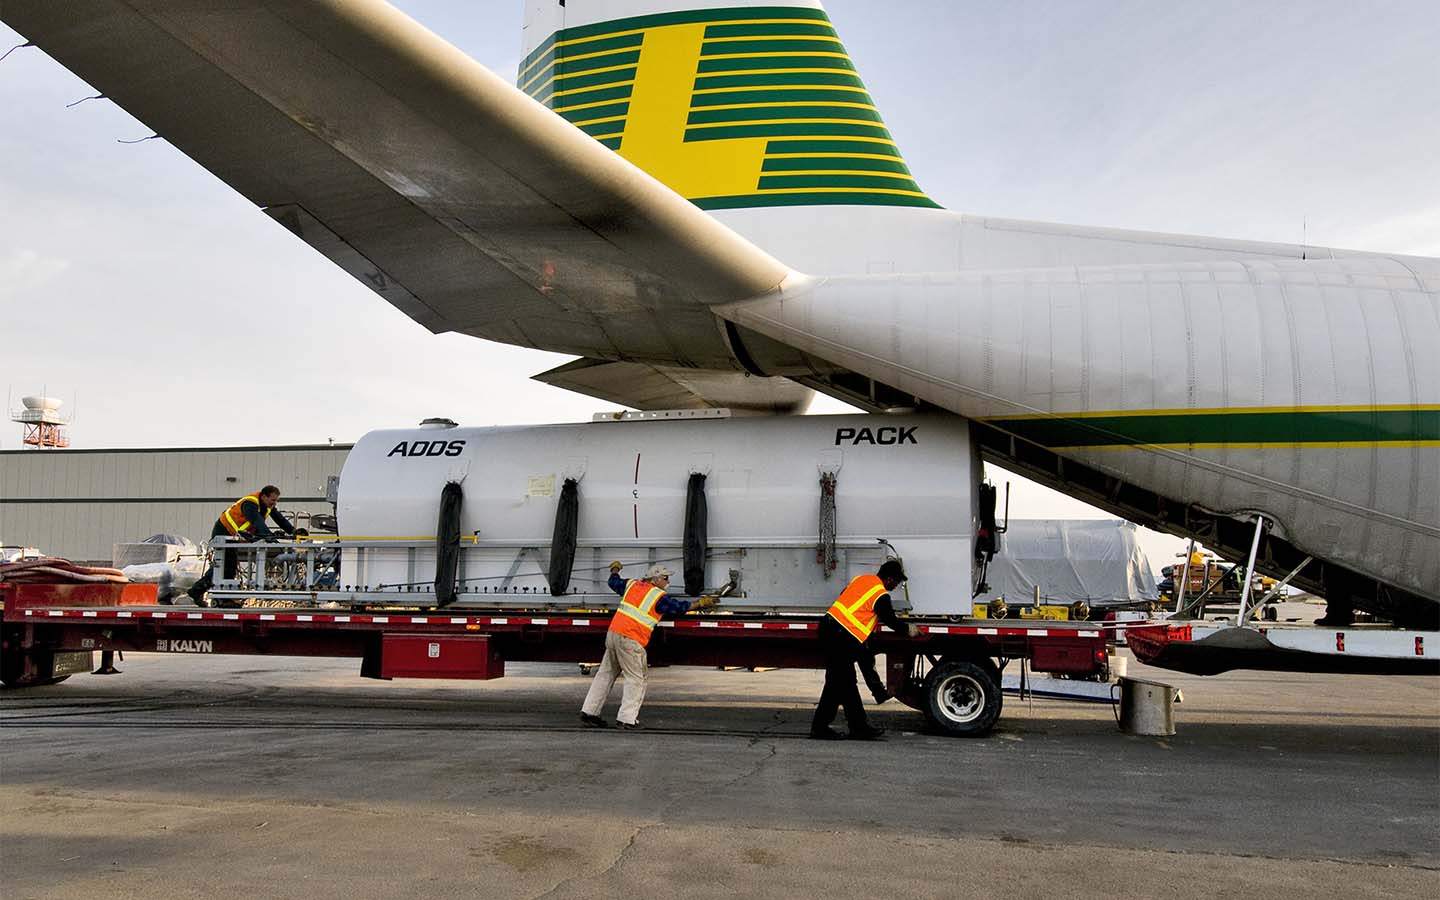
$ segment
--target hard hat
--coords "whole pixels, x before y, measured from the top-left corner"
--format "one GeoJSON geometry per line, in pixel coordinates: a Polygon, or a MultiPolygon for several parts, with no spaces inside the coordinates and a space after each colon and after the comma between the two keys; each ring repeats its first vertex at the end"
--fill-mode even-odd
{"type": "Polygon", "coordinates": [[[649,581],[663,577],[668,578],[673,575],[672,571],[663,565],[657,564],[651,566],[646,572],[644,580],[649,581]]]}

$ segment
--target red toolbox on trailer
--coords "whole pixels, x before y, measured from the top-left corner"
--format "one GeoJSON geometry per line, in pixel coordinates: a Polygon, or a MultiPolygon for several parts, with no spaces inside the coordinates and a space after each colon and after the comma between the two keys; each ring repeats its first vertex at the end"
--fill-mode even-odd
{"type": "Polygon", "coordinates": [[[494,679],[504,676],[504,660],[492,645],[488,635],[454,634],[411,634],[387,633],[382,636],[380,678],[423,678],[494,679]]]}

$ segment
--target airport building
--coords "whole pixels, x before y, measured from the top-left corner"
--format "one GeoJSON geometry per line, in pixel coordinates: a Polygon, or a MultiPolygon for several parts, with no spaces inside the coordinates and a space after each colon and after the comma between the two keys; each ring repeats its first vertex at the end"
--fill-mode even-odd
{"type": "Polygon", "coordinates": [[[304,519],[307,514],[334,512],[326,497],[327,479],[340,473],[350,444],[169,449],[0,450],[0,544],[32,547],[79,562],[108,565],[116,542],[137,541],[156,533],[176,534],[204,543],[220,511],[240,497],[271,483],[281,488],[280,511],[304,519]]]}

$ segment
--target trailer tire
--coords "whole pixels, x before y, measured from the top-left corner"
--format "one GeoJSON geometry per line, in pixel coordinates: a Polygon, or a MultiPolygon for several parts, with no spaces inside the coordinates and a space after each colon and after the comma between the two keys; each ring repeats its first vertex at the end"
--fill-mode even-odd
{"type": "Polygon", "coordinates": [[[979,737],[988,733],[994,726],[1001,712],[1003,699],[999,674],[991,664],[967,659],[948,659],[938,664],[928,673],[923,686],[923,711],[932,728],[945,735],[963,737],[979,737]]]}
{"type": "Polygon", "coordinates": [[[69,674],[56,676],[42,674],[53,667],[53,656],[41,655],[37,657],[38,667],[42,673],[26,677],[24,673],[26,654],[22,651],[13,649],[0,654],[0,684],[12,689],[58,684],[70,677],[69,674]]]}

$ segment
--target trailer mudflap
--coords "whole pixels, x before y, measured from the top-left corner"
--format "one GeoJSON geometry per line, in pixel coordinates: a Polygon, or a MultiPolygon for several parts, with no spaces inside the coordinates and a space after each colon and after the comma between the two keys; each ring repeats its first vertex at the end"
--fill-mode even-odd
{"type": "Polygon", "coordinates": [[[362,675],[384,679],[399,678],[433,678],[486,680],[504,677],[504,660],[488,635],[420,634],[384,633],[378,645],[378,666],[369,654],[362,665],[362,675]]]}
{"type": "Polygon", "coordinates": [[[56,677],[77,674],[89,674],[94,668],[94,657],[92,651],[56,651],[53,655],[51,674],[56,677]]]}

